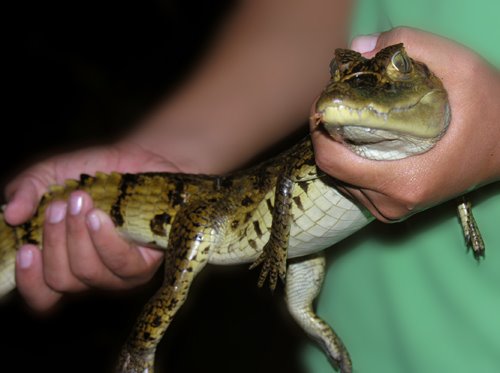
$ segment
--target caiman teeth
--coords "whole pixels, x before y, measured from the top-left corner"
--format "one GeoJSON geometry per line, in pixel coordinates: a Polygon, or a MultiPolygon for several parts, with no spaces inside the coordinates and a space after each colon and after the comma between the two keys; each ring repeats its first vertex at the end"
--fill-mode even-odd
{"type": "Polygon", "coordinates": [[[372,103],[368,103],[361,107],[354,105],[349,105],[350,102],[331,100],[324,98],[317,101],[315,118],[320,121],[328,132],[337,127],[353,127],[368,128],[424,138],[434,138],[441,135],[449,122],[450,114],[449,108],[446,102],[442,103],[442,99],[445,92],[438,90],[433,90],[424,95],[414,102],[403,106],[396,106],[386,110],[372,103]]]}
{"type": "Polygon", "coordinates": [[[368,106],[360,108],[355,108],[342,104],[335,103],[328,106],[318,112],[321,122],[327,124],[343,126],[344,125],[362,125],[364,117],[368,115],[378,117],[387,122],[389,115],[393,112],[402,112],[411,109],[414,105],[398,108],[392,108],[388,111],[381,111],[372,106],[368,106]],[[334,120],[329,119],[334,117],[334,120]]]}
{"type": "Polygon", "coordinates": [[[338,99],[334,99],[324,108],[318,111],[318,113],[321,117],[329,109],[334,109],[340,112],[349,112],[350,114],[355,113],[359,116],[360,120],[362,119],[362,115],[367,112],[376,116],[384,118],[384,120],[387,120],[388,116],[393,113],[398,113],[408,111],[414,108],[419,104],[424,101],[436,91],[432,90],[433,91],[428,92],[414,102],[408,104],[403,106],[393,106],[386,110],[381,109],[376,107],[373,103],[358,108],[350,106],[342,100],[338,99]]]}

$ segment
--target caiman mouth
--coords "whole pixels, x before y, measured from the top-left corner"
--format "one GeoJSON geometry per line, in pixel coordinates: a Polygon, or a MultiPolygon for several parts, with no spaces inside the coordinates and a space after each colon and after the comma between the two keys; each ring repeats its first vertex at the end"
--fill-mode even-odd
{"type": "Polygon", "coordinates": [[[349,145],[365,145],[376,144],[388,141],[396,140],[400,138],[396,133],[389,131],[372,128],[346,124],[341,126],[331,126],[328,130],[329,135],[334,139],[339,142],[345,143],[349,145]]]}
{"type": "Polygon", "coordinates": [[[414,102],[403,106],[392,106],[386,110],[382,106],[372,102],[363,105],[352,103],[348,100],[330,99],[321,96],[316,103],[316,112],[315,116],[324,126],[331,136],[338,140],[342,140],[357,143],[371,143],[385,141],[403,136],[423,138],[437,138],[444,132],[449,121],[449,110],[447,102],[441,97],[447,94],[438,88],[427,93],[414,102]]]}

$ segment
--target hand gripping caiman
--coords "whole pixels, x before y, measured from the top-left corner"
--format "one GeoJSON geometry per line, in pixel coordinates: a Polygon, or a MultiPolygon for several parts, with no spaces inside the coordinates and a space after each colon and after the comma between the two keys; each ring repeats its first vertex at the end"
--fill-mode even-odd
{"type": "MultiPolygon", "coordinates": [[[[350,358],[344,345],[332,329],[313,312],[312,303],[321,288],[325,264],[321,251],[358,230],[374,218],[364,208],[342,195],[335,187],[336,182],[316,168],[311,140],[307,137],[290,149],[270,160],[249,169],[224,176],[213,176],[163,173],[82,175],[79,181],[70,180],[63,186],[55,186],[44,196],[34,217],[21,226],[10,227],[0,215],[0,296],[15,288],[14,269],[16,249],[26,242],[41,246],[44,211],[50,201],[67,198],[72,191],[79,189],[90,193],[96,206],[109,214],[123,237],[137,244],[165,250],[165,271],[163,285],[145,307],[119,357],[117,372],[151,373],[154,367],[155,349],[177,311],[186,299],[191,283],[207,263],[228,264],[250,262],[262,266],[259,286],[269,278],[271,288],[275,288],[278,277],[286,281],[286,301],[291,314],[305,331],[320,343],[333,364],[345,373],[352,371],[350,358]]],[[[335,139],[342,141],[361,156],[373,159],[399,159],[429,150],[443,134],[449,122],[447,95],[441,83],[426,66],[409,58],[401,44],[381,50],[371,61],[350,50],[337,50],[331,65],[331,80],[317,102],[315,117],[335,139]]]]}

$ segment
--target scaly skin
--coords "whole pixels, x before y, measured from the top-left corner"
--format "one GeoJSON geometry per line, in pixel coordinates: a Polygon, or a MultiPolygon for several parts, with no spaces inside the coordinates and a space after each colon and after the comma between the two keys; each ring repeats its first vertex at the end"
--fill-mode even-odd
{"type": "MultiPolygon", "coordinates": [[[[313,312],[312,304],[321,287],[324,270],[324,261],[319,252],[358,230],[373,219],[367,211],[338,192],[335,181],[316,168],[311,140],[307,137],[280,155],[250,169],[223,176],[192,175],[164,173],[83,175],[79,181],[70,180],[63,186],[55,187],[44,196],[35,215],[29,222],[17,227],[9,227],[0,215],[0,296],[14,287],[14,261],[16,248],[27,242],[41,246],[44,211],[50,201],[65,198],[75,189],[85,190],[91,195],[96,206],[111,216],[120,234],[137,244],[165,250],[165,276],[163,285],[145,307],[119,357],[117,372],[153,372],[156,347],[177,311],[186,299],[192,281],[207,263],[226,264],[249,262],[262,266],[259,286],[269,279],[270,288],[276,287],[278,277],[286,281],[287,303],[292,315],[308,334],[319,341],[332,363],[344,373],[351,372],[352,366],[346,348],[332,329],[313,312]]],[[[408,58],[401,44],[384,49],[370,61],[351,51],[337,50],[332,65],[332,79],[318,101],[315,117],[335,139],[343,141],[361,156],[377,159],[396,159],[429,150],[443,133],[448,125],[449,113],[446,93],[439,80],[423,65],[408,58]]]]}

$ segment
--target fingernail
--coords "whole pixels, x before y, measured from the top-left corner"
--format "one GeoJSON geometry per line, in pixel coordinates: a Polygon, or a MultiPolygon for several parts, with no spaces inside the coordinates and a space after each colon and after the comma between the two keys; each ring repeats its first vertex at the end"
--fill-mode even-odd
{"type": "Polygon", "coordinates": [[[100,218],[96,212],[92,212],[87,215],[87,224],[90,229],[94,231],[98,231],[99,230],[101,225],[101,221],[100,218]]]}
{"type": "Polygon", "coordinates": [[[56,224],[60,222],[64,219],[66,212],[66,205],[67,204],[62,201],[55,201],[48,206],[46,214],[47,217],[49,222],[53,224],[56,224]]]}
{"type": "Polygon", "coordinates": [[[351,45],[351,49],[352,49],[360,53],[365,53],[373,51],[375,48],[380,34],[376,34],[366,35],[362,35],[357,37],[352,40],[351,45]]]}
{"type": "Polygon", "coordinates": [[[69,203],[69,211],[71,215],[77,215],[81,212],[83,204],[83,196],[80,194],[73,194],[70,196],[69,203]]]}
{"type": "Polygon", "coordinates": [[[18,265],[21,269],[25,269],[29,268],[32,264],[33,260],[33,254],[32,249],[31,249],[27,247],[21,247],[18,252],[17,254],[17,258],[16,258],[18,265]]]}

